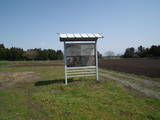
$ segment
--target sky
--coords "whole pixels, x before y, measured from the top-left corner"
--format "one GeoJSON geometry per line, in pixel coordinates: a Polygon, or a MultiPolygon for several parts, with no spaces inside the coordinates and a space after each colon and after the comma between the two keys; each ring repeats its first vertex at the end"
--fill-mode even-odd
{"type": "Polygon", "coordinates": [[[145,47],[149,47],[152,45],[160,45],[160,0],[0,0],[0,43],[3,43],[6,47],[10,47],[14,46],[26,49],[37,48],[47,49],[49,48],[57,50],[58,49],[63,49],[63,43],[60,42],[56,33],[103,33],[104,38],[98,40],[98,50],[103,54],[107,51],[112,51],[116,54],[122,54],[126,48],[131,47],[137,47],[141,45],[145,47]]]}

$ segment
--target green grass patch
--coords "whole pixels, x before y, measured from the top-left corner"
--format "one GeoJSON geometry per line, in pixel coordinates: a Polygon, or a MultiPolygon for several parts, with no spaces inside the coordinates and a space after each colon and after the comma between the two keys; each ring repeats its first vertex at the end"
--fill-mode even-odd
{"type": "MultiPolygon", "coordinates": [[[[138,97],[131,94],[124,89],[123,86],[112,81],[101,78],[102,82],[97,83],[93,77],[81,78],[72,79],[67,86],[63,83],[64,75],[64,70],[62,66],[47,66],[45,67],[30,67],[8,68],[6,67],[0,68],[0,71],[2,72],[30,71],[34,72],[40,77],[35,81],[33,81],[26,84],[22,84],[22,86],[0,90],[0,119],[5,120],[26,120],[30,119],[35,120],[73,120],[120,120],[160,120],[160,100],[156,99],[138,97]]],[[[1,78],[0,81],[4,81],[1,78]]]]}

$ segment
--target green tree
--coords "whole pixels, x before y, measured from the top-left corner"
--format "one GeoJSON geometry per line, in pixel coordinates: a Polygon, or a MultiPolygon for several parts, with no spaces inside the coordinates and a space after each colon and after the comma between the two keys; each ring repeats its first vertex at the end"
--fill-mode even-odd
{"type": "Polygon", "coordinates": [[[149,53],[151,57],[160,57],[160,45],[158,46],[152,45],[154,46],[151,46],[150,50],[149,48],[149,53]]]}
{"type": "Polygon", "coordinates": [[[137,51],[137,55],[141,58],[149,56],[148,55],[147,49],[143,48],[145,47],[139,46],[137,51]]]}
{"type": "Polygon", "coordinates": [[[0,60],[5,60],[6,58],[6,54],[7,56],[5,46],[2,44],[0,44],[0,60]]]}
{"type": "Polygon", "coordinates": [[[24,59],[24,55],[23,57],[24,53],[23,49],[14,47],[11,48],[7,50],[8,52],[7,57],[8,55],[8,60],[13,60],[11,61],[19,60],[23,60],[24,59]]]}
{"type": "Polygon", "coordinates": [[[25,60],[36,60],[36,59],[38,55],[37,51],[33,50],[34,49],[30,49],[26,51],[25,52],[24,54],[25,60]]]}
{"type": "Polygon", "coordinates": [[[135,54],[135,50],[132,46],[131,48],[127,48],[124,54],[124,57],[127,58],[133,58],[135,54]]]}
{"type": "Polygon", "coordinates": [[[56,54],[57,60],[62,60],[63,58],[63,52],[61,50],[57,50],[56,54]]]}
{"type": "Polygon", "coordinates": [[[48,56],[49,60],[56,60],[57,58],[57,54],[55,50],[49,49],[48,50],[48,56]]]}

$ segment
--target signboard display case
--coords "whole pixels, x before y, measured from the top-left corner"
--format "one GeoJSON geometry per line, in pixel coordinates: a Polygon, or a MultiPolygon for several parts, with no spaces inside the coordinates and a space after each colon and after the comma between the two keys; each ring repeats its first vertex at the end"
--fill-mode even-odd
{"type": "Polygon", "coordinates": [[[88,34],[85,33],[81,34],[59,34],[60,36],[59,38],[61,42],[64,42],[64,59],[65,77],[65,82],[66,86],[68,83],[67,79],[69,78],[78,77],[92,76],[96,76],[96,80],[98,81],[99,80],[98,75],[98,63],[97,46],[97,42],[98,38],[103,38],[103,36],[102,35],[97,33],[95,34],[88,34]]]}

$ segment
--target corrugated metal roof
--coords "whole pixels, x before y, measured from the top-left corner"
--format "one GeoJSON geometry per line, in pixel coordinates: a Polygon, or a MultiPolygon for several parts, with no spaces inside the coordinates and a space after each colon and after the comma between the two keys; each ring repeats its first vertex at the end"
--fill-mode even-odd
{"type": "Polygon", "coordinates": [[[103,38],[103,36],[101,34],[97,33],[87,33],[89,34],[85,33],[79,34],[81,33],[77,34],[69,34],[71,33],[66,34],[60,33],[59,36],[61,38],[67,38],[65,39],[70,38],[68,39],[73,38],[103,38]]]}

